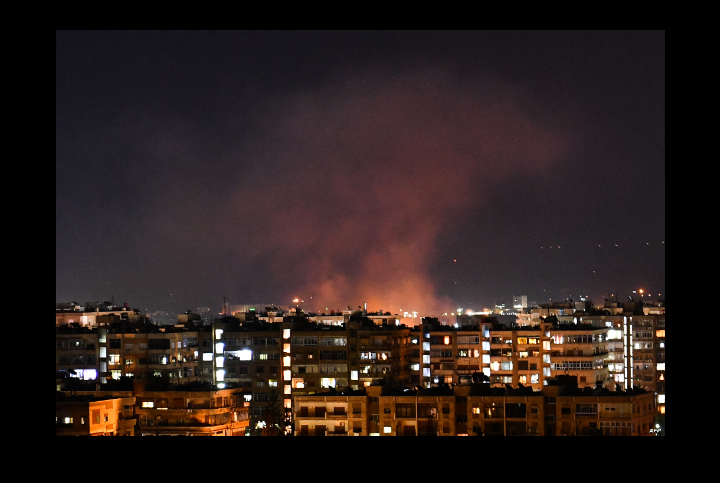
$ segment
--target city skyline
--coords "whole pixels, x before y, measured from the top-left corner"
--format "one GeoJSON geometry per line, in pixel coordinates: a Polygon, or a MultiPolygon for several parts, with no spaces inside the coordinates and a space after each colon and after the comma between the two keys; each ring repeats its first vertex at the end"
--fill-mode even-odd
{"type": "Polygon", "coordinates": [[[162,32],[144,31],[56,32],[56,302],[111,300],[151,311],[179,312],[200,306],[220,310],[224,296],[231,303],[268,302],[287,305],[299,297],[309,309],[356,307],[367,302],[369,311],[405,309],[435,317],[451,308],[487,309],[521,294],[538,303],[588,296],[596,305],[613,293],[620,300],[641,289],[649,296],[665,298],[664,32],[425,32],[421,31],[339,32],[162,32]]]}

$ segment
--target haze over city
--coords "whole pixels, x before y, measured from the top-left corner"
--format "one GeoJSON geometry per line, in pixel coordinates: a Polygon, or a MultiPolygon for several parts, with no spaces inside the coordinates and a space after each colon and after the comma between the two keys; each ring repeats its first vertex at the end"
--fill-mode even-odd
{"type": "Polygon", "coordinates": [[[521,294],[538,303],[584,297],[598,303],[611,296],[625,299],[641,289],[647,297],[665,298],[665,32],[443,32],[439,31],[247,32],[58,31],[56,35],[56,302],[110,300],[146,310],[177,312],[204,306],[220,313],[222,302],[292,304],[297,297],[307,310],[320,311],[367,305],[367,309],[435,316],[460,308],[482,310],[521,294]]]}

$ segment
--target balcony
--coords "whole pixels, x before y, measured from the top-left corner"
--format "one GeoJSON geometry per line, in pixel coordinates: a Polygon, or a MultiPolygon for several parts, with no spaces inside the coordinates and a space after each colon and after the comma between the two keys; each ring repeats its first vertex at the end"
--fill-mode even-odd
{"type": "Polygon", "coordinates": [[[348,414],[346,413],[341,413],[343,414],[337,413],[326,413],[325,418],[325,419],[332,420],[343,420],[348,418],[348,414]]]}

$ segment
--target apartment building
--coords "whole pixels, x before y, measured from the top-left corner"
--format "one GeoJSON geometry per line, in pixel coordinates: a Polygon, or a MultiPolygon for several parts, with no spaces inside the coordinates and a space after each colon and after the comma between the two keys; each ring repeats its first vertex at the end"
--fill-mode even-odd
{"type": "Polygon", "coordinates": [[[442,384],[457,384],[472,379],[473,374],[482,373],[495,386],[531,387],[534,391],[541,390],[546,380],[562,375],[576,375],[582,385],[596,386],[597,381],[614,389],[615,381],[610,378],[606,359],[608,355],[608,328],[602,320],[575,318],[564,320],[552,316],[539,319],[537,325],[523,325],[511,329],[488,318],[476,326],[442,326],[435,319],[425,318],[423,324],[412,333],[410,354],[411,384],[426,388],[442,384]]]}
{"type": "Polygon", "coordinates": [[[133,408],[135,404],[135,396],[122,397],[83,395],[68,395],[57,392],[56,397],[56,436],[134,436],[134,430],[136,423],[133,408]]]}
{"type": "Polygon", "coordinates": [[[266,405],[273,390],[281,395],[282,403],[287,410],[292,409],[292,398],[296,395],[312,394],[332,388],[356,390],[381,379],[406,384],[410,381],[408,357],[410,341],[410,329],[404,326],[380,325],[360,319],[338,325],[313,323],[301,316],[286,316],[282,322],[268,323],[257,321],[240,322],[227,319],[215,322],[210,332],[214,337],[212,344],[216,353],[204,352],[202,358],[214,361],[213,371],[219,388],[226,384],[243,389],[245,396],[248,400],[253,424],[263,419],[266,405]]]}
{"type": "Polygon", "coordinates": [[[657,413],[665,415],[665,314],[658,314],[636,315],[629,317],[629,324],[633,338],[630,347],[630,354],[632,359],[631,376],[633,387],[641,387],[648,391],[656,394],[655,404],[657,413]]]}
{"type": "Polygon", "coordinates": [[[568,376],[550,380],[542,391],[534,391],[530,388],[494,387],[487,383],[477,384],[443,385],[426,389],[412,389],[387,386],[369,386],[358,391],[335,391],[295,397],[293,409],[297,436],[517,436],[648,435],[653,419],[652,394],[641,389],[625,391],[610,391],[606,388],[577,388],[577,377],[568,376]]]}
{"type": "Polygon", "coordinates": [[[235,389],[214,389],[210,384],[198,382],[189,384],[159,388],[153,385],[151,380],[137,380],[135,390],[135,405],[134,409],[138,422],[138,434],[144,436],[244,436],[249,425],[250,417],[242,392],[235,389]]]}

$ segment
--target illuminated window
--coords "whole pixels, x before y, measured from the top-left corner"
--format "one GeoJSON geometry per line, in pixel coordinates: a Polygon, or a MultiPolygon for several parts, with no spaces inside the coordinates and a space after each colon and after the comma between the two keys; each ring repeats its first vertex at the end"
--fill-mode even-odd
{"type": "Polygon", "coordinates": [[[286,381],[291,381],[292,378],[290,370],[284,370],[283,373],[283,380],[286,381]]]}
{"type": "Polygon", "coordinates": [[[243,349],[245,350],[240,350],[238,353],[239,360],[243,361],[247,361],[252,360],[252,351],[248,349],[243,349]]]}
{"type": "Polygon", "coordinates": [[[479,406],[473,406],[472,411],[473,414],[481,414],[481,410],[479,406]]]}
{"type": "Polygon", "coordinates": [[[290,334],[291,330],[289,329],[283,329],[283,339],[288,339],[290,338],[290,334]]]}
{"type": "Polygon", "coordinates": [[[351,380],[356,381],[358,380],[359,375],[357,370],[353,370],[355,371],[351,371],[351,380]]]}
{"type": "Polygon", "coordinates": [[[526,375],[522,374],[523,375],[519,375],[518,382],[522,384],[526,384],[527,383],[527,379],[526,375]]]}
{"type": "Polygon", "coordinates": [[[551,375],[551,369],[548,367],[544,367],[543,370],[543,376],[546,377],[550,377],[551,375]]]}
{"type": "Polygon", "coordinates": [[[500,363],[497,361],[493,362],[491,362],[490,365],[491,370],[496,371],[500,370],[500,363]]]}
{"type": "Polygon", "coordinates": [[[203,361],[212,361],[213,359],[213,354],[211,353],[203,353],[203,361]]]}
{"type": "Polygon", "coordinates": [[[485,363],[490,363],[490,355],[488,354],[483,354],[482,358],[482,362],[485,363]]]}
{"type": "Polygon", "coordinates": [[[390,434],[392,430],[391,431],[391,427],[387,426],[385,426],[384,429],[384,433],[386,434],[390,434]]]}
{"type": "Polygon", "coordinates": [[[518,337],[517,342],[519,344],[527,344],[527,338],[525,337],[518,337]]]}
{"type": "Polygon", "coordinates": [[[532,374],[531,377],[531,384],[535,384],[539,383],[539,374],[532,374]]]}
{"type": "Polygon", "coordinates": [[[216,367],[222,368],[223,366],[224,368],[224,358],[223,356],[220,356],[216,357],[216,367]]]}
{"type": "Polygon", "coordinates": [[[659,345],[660,348],[665,348],[665,344],[664,342],[660,342],[659,345]]]}
{"type": "Polygon", "coordinates": [[[423,368],[423,377],[431,377],[430,368],[423,368]]]}
{"type": "Polygon", "coordinates": [[[430,342],[423,342],[423,351],[430,351],[430,342]]]}
{"type": "Polygon", "coordinates": [[[284,388],[284,394],[291,394],[292,392],[292,386],[290,385],[285,385],[284,388]]]}
{"type": "Polygon", "coordinates": [[[450,336],[445,336],[444,339],[444,343],[445,345],[449,345],[451,343],[450,338],[450,336]]]}
{"type": "Polygon", "coordinates": [[[292,381],[292,388],[301,389],[305,388],[305,385],[304,378],[293,378],[292,381]]]}
{"type": "Polygon", "coordinates": [[[482,344],[482,350],[485,351],[489,351],[490,349],[490,342],[488,341],[483,341],[482,344]]]}
{"type": "Polygon", "coordinates": [[[277,387],[278,385],[278,381],[274,379],[270,379],[268,382],[269,387],[277,387]]]}
{"type": "Polygon", "coordinates": [[[659,371],[664,371],[665,369],[665,364],[664,362],[662,363],[658,363],[656,364],[658,372],[659,371]]]}
{"type": "Polygon", "coordinates": [[[658,397],[658,403],[661,404],[665,404],[665,395],[663,394],[659,394],[658,397]]]}
{"type": "Polygon", "coordinates": [[[224,351],[224,343],[220,342],[219,342],[215,344],[215,350],[216,354],[222,354],[224,351]]]}
{"type": "Polygon", "coordinates": [[[283,357],[283,367],[291,367],[291,358],[290,356],[287,356],[283,357]]]}
{"type": "Polygon", "coordinates": [[[291,347],[290,343],[284,343],[283,348],[283,352],[286,353],[290,353],[291,351],[291,347]]]}
{"type": "Polygon", "coordinates": [[[656,333],[656,337],[660,338],[661,337],[665,337],[665,331],[664,329],[662,330],[657,330],[656,333]]]}
{"type": "Polygon", "coordinates": [[[519,358],[528,358],[528,351],[520,351],[518,355],[519,358]]]}
{"type": "Polygon", "coordinates": [[[660,406],[660,413],[664,415],[665,413],[665,406],[663,405],[664,406],[660,406]]]}
{"type": "Polygon", "coordinates": [[[411,370],[415,371],[419,371],[420,369],[420,364],[418,363],[412,363],[411,366],[411,370]]]}
{"type": "Polygon", "coordinates": [[[142,407],[145,408],[154,408],[154,402],[152,401],[143,401],[142,403],[142,407]]]}
{"type": "Polygon", "coordinates": [[[216,371],[216,380],[219,381],[224,381],[225,371],[226,370],[221,369],[216,371]]]}
{"type": "Polygon", "coordinates": [[[430,355],[423,355],[423,364],[430,364],[430,355]]]}
{"type": "Polygon", "coordinates": [[[335,378],[321,378],[321,387],[326,388],[334,387],[336,386],[336,382],[335,378]]]}
{"type": "Polygon", "coordinates": [[[222,338],[223,330],[224,329],[216,329],[215,332],[215,339],[218,340],[222,338]]]}
{"type": "Polygon", "coordinates": [[[472,357],[476,357],[474,358],[480,357],[480,351],[478,349],[474,349],[472,352],[472,357]]]}
{"type": "Polygon", "coordinates": [[[67,424],[72,424],[73,422],[73,418],[71,417],[65,417],[64,419],[64,423],[67,424]]]}
{"type": "Polygon", "coordinates": [[[550,350],[550,342],[549,340],[545,340],[544,342],[543,340],[543,350],[547,351],[550,350]]]}

